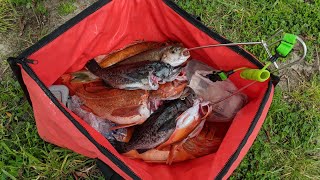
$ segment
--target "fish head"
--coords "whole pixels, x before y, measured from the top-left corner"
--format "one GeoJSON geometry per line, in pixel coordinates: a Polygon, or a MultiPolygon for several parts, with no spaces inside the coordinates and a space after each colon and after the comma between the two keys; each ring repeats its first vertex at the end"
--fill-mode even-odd
{"type": "Polygon", "coordinates": [[[182,93],[180,97],[181,100],[185,100],[186,101],[188,105],[192,106],[194,102],[197,98],[197,96],[193,89],[189,87],[186,87],[182,93]]]}
{"type": "Polygon", "coordinates": [[[172,46],[166,50],[163,55],[161,59],[164,62],[169,64],[174,67],[179,66],[185,62],[190,56],[190,55],[189,51],[185,48],[180,46],[172,46]]]}

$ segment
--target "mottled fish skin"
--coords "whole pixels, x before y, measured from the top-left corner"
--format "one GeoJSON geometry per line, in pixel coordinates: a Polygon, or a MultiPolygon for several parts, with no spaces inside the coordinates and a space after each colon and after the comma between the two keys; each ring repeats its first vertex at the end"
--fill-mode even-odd
{"type": "Polygon", "coordinates": [[[168,101],[164,104],[149,117],[143,124],[136,126],[132,137],[128,143],[116,142],[111,142],[119,153],[124,153],[134,149],[141,153],[145,151],[156,147],[165,141],[170,137],[174,130],[176,125],[176,118],[185,111],[191,107],[192,107],[194,96],[195,95],[191,94],[182,100],[183,99],[179,99],[168,101]]]}
{"type": "Polygon", "coordinates": [[[158,86],[158,82],[166,82],[169,80],[174,80],[174,77],[177,76],[177,69],[163,62],[159,61],[154,62],[150,61],[145,61],[132,64],[118,65],[112,66],[108,68],[101,68],[93,59],[87,63],[86,67],[94,74],[102,79],[109,85],[115,88],[130,90],[140,89],[147,90],[157,90],[159,85],[158,86]]]}

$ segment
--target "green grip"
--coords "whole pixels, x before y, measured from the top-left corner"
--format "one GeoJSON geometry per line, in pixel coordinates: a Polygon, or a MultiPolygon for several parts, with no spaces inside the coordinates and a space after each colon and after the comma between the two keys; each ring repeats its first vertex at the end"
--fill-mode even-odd
{"type": "Polygon", "coordinates": [[[228,76],[225,72],[222,72],[218,73],[218,74],[222,81],[226,80],[228,77],[228,76]]]}
{"type": "Polygon", "coordinates": [[[285,57],[290,53],[294,46],[294,45],[291,44],[286,42],[282,41],[280,45],[276,48],[276,50],[281,56],[285,57]]]}
{"type": "Polygon", "coordinates": [[[296,42],[297,36],[293,34],[285,33],[285,34],[282,40],[288,42],[286,43],[294,44],[292,45],[296,44],[296,42]]]}
{"type": "Polygon", "coordinates": [[[270,72],[268,70],[260,69],[248,69],[250,68],[243,70],[240,74],[241,78],[249,80],[255,80],[253,81],[263,82],[270,78],[270,72]]]}
{"type": "Polygon", "coordinates": [[[276,49],[276,50],[282,57],[286,57],[291,51],[296,43],[297,36],[293,34],[286,33],[283,38],[280,44],[276,49]]]}

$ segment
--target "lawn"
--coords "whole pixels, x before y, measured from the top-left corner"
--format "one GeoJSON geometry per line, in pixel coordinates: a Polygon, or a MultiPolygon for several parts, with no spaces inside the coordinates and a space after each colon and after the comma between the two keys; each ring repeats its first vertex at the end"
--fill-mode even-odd
{"type": "MultiPolygon", "coordinates": [[[[264,124],[252,147],[230,179],[320,179],[320,79],[319,70],[311,65],[319,61],[320,43],[320,1],[287,1],[237,0],[233,1],[221,0],[181,0],[177,3],[189,12],[200,17],[205,24],[230,40],[236,42],[255,41],[266,38],[280,28],[287,32],[300,35],[306,42],[308,47],[307,62],[299,69],[289,69],[287,77],[282,79],[284,83],[276,88],[275,96],[264,124]],[[299,74],[298,79],[290,75],[299,74]],[[289,88],[285,86],[289,78],[289,88]]],[[[25,99],[19,85],[12,76],[6,61],[0,61],[0,93],[0,179],[39,179],[50,178],[71,179],[75,176],[87,179],[103,179],[92,160],[41,140],[37,133],[32,111],[25,99]]],[[[56,1],[32,0],[0,0],[0,55],[1,59],[16,55],[22,50],[53,30],[57,25],[62,23],[86,6],[76,1],[64,0],[59,5],[56,1]]],[[[260,46],[248,46],[244,47],[261,59],[266,59],[266,54],[260,46]]]]}

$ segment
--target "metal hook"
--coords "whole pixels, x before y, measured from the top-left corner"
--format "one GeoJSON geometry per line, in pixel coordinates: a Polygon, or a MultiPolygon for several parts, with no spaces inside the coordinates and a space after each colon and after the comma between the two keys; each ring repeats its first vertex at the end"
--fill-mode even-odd
{"type": "MultiPolygon", "coordinates": [[[[283,32],[283,29],[281,29],[279,30],[266,40],[266,42],[268,42],[278,35],[283,32]]],[[[269,45],[270,47],[273,43],[269,45]]],[[[280,41],[281,41],[281,40],[280,39],[280,41]]]]}

